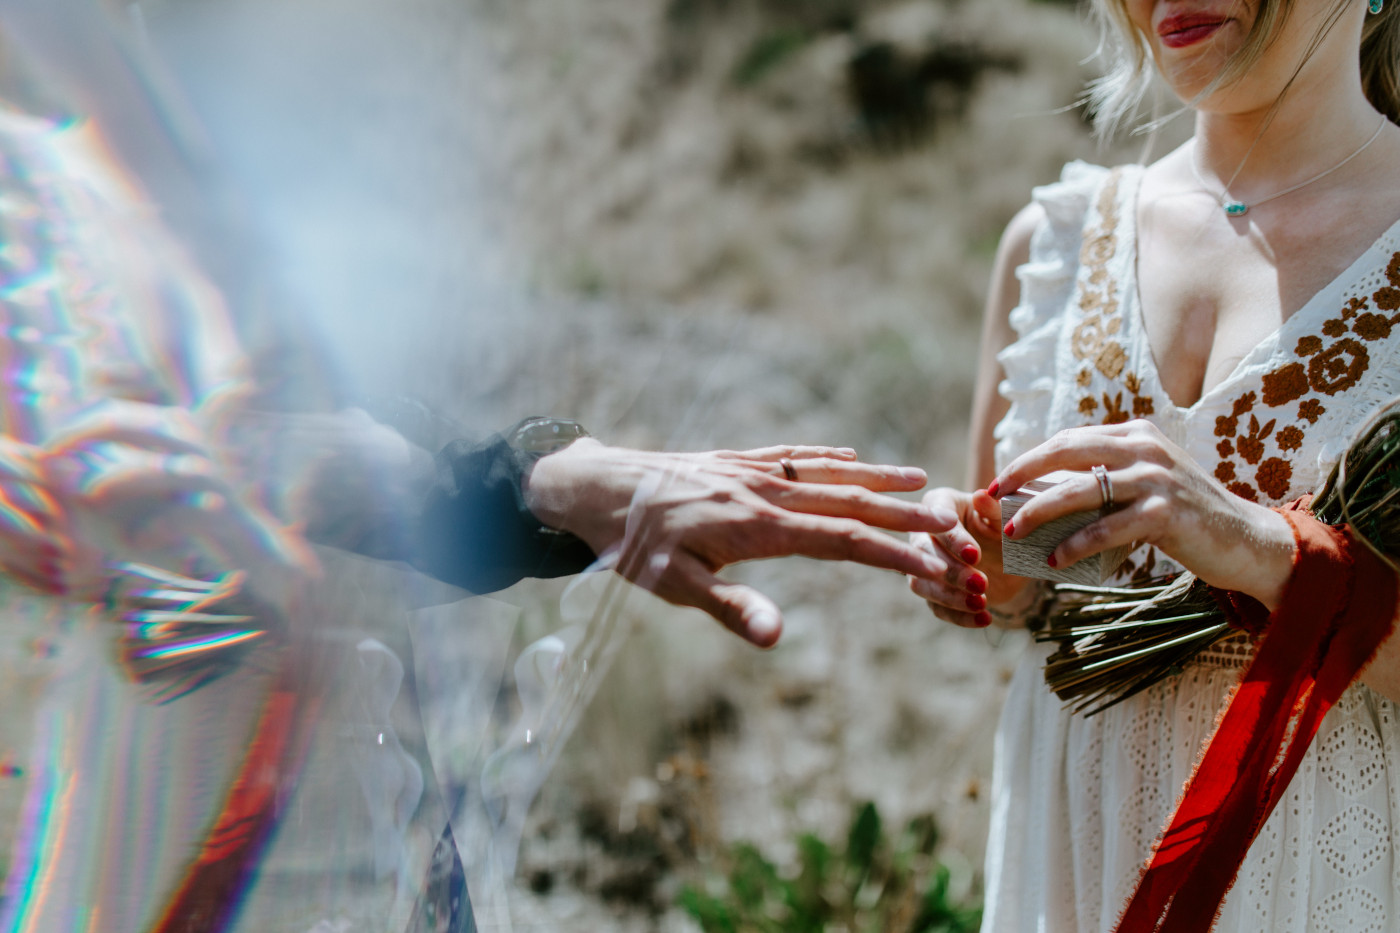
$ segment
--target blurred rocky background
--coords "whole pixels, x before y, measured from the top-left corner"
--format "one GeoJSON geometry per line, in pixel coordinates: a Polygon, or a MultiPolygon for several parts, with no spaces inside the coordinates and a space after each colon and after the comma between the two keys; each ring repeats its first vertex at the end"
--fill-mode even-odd
{"type": "MultiPolygon", "coordinates": [[[[144,27],[189,97],[268,240],[271,269],[363,389],[413,394],[461,422],[497,428],[533,412],[576,417],[610,442],[681,449],[805,442],[855,446],[868,459],[926,466],[936,484],[960,484],[981,304],[998,236],[1009,217],[1069,159],[1137,159],[1141,140],[1098,150],[1077,106],[1095,42],[1072,4],[1045,0],[145,0],[144,27]]],[[[952,894],[975,901],[987,814],[992,738],[1003,689],[1024,637],[954,630],[937,623],[897,577],[865,569],[793,560],[739,568],[784,607],[788,630],[776,651],[756,653],[701,616],[636,595],[626,611],[635,629],[531,812],[511,902],[516,930],[700,930],[682,888],[714,892],[744,839],[780,879],[800,875],[804,832],[851,848],[851,815],[872,800],[886,828],[935,825],[952,894]]],[[[524,584],[501,597],[521,607],[519,647],[558,626],[559,584],[524,584]]]]}

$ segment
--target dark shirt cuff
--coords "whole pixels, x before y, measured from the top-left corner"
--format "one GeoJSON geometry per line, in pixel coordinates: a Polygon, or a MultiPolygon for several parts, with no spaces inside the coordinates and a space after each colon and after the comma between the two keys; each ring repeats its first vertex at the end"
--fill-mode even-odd
{"type": "Polygon", "coordinates": [[[578,537],[544,528],[524,503],[524,481],[540,454],[513,449],[499,433],[477,446],[462,440],[450,442],[435,458],[435,476],[414,523],[408,563],[427,574],[479,594],[502,589],[526,577],[551,578],[581,572],[597,559],[591,549],[578,537]]]}

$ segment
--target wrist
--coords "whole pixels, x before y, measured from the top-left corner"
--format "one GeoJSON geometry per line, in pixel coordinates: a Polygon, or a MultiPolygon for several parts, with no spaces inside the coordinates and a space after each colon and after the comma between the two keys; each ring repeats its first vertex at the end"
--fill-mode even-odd
{"type": "Polygon", "coordinates": [[[546,527],[563,531],[575,532],[573,519],[578,490],[587,471],[588,460],[604,446],[592,437],[583,437],[554,452],[543,455],[521,479],[525,507],[546,527]]]}
{"type": "Polygon", "coordinates": [[[1256,515],[1250,537],[1255,546],[1247,550],[1250,556],[1245,566],[1244,578],[1236,589],[1256,599],[1271,612],[1278,608],[1293,572],[1297,546],[1292,527],[1286,519],[1275,510],[1261,507],[1256,515]]]}

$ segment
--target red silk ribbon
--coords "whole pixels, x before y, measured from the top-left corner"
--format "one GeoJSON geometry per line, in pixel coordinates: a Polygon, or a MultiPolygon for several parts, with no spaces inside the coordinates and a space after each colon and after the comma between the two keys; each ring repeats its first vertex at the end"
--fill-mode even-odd
{"type": "MultiPolygon", "coordinates": [[[[1210,929],[1254,839],[1287,788],[1326,713],[1359,674],[1393,630],[1398,581],[1392,569],[1342,527],[1327,526],[1310,515],[1303,499],[1279,510],[1291,524],[1297,545],[1293,569],[1277,610],[1267,620],[1258,649],[1209,742],[1116,927],[1117,933],[1205,933],[1210,929]]],[[[1264,610],[1238,594],[1222,594],[1222,605],[1242,629],[1257,630],[1264,610]]]]}

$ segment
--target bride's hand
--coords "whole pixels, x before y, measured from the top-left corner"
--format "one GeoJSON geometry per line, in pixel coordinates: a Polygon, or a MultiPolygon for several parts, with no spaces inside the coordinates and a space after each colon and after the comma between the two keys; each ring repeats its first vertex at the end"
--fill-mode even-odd
{"type": "Polygon", "coordinates": [[[938,618],[963,627],[985,628],[993,620],[987,608],[1012,602],[1025,589],[1028,579],[1001,573],[1001,546],[998,503],[982,490],[972,493],[945,487],[929,491],[924,498],[924,505],[932,509],[950,512],[958,516],[959,523],[941,534],[918,533],[911,535],[911,543],[928,552],[941,568],[932,579],[910,577],[910,589],[925,600],[938,618]]]}
{"type": "Polygon", "coordinates": [[[1242,499],[1226,490],[1148,421],[1133,421],[1122,424],[1068,429],[1014,460],[1000,474],[990,490],[1000,496],[1055,470],[1086,471],[1029,500],[1017,513],[1008,537],[1020,540],[1041,525],[1066,514],[1100,508],[1105,501],[1097,479],[1088,472],[1097,464],[1106,467],[1115,509],[1062,542],[1047,560],[1060,568],[1118,545],[1136,542],[1154,545],[1210,585],[1246,593],[1273,609],[1291,572],[1294,542],[1288,522],[1268,508],[1242,499]]]}

